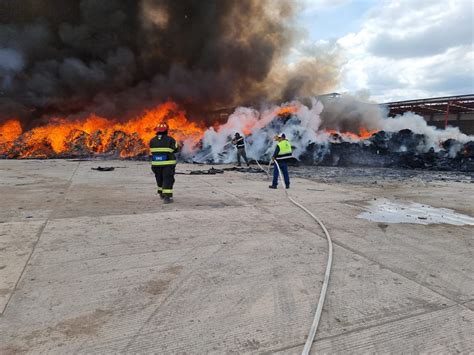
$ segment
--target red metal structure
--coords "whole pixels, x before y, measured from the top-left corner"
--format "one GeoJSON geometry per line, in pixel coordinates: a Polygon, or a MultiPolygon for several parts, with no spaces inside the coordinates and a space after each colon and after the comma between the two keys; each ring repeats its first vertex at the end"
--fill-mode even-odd
{"type": "Polygon", "coordinates": [[[389,108],[389,116],[395,116],[409,111],[424,117],[430,125],[434,125],[440,128],[450,125],[459,127],[461,130],[469,134],[474,133],[474,94],[468,95],[432,98],[426,99],[392,102],[381,104],[389,108]]]}
{"type": "Polygon", "coordinates": [[[390,110],[389,115],[392,116],[406,112],[412,112],[424,116],[428,116],[434,113],[443,113],[447,115],[450,113],[474,113],[474,95],[464,95],[460,96],[442,97],[435,98],[401,101],[381,104],[387,106],[390,110]]]}

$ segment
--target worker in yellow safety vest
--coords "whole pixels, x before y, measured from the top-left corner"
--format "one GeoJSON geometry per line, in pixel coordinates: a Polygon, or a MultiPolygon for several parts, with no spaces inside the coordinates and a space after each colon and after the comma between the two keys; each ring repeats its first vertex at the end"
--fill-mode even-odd
{"type": "Polygon", "coordinates": [[[150,149],[152,170],[155,175],[157,186],[157,192],[163,200],[164,203],[171,203],[173,200],[173,187],[175,180],[174,176],[175,174],[176,158],[175,154],[179,149],[178,145],[175,139],[168,135],[169,126],[165,123],[160,123],[156,128],[156,136],[152,138],[149,145],[150,149]]]}
{"type": "MultiPolygon", "coordinates": [[[[286,189],[290,189],[290,183],[288,171],[287,161],[292,158],[292,148],[290,142],[286,138],[285,133],[279,133],[274,139],[278,142],[272,157],[272,161],[277,162],[283,175],[286,189]]],[[[279,171],[275,162],[272,185],[268,187],[272,189],[276,189],[278,184],[279,171]]]]}

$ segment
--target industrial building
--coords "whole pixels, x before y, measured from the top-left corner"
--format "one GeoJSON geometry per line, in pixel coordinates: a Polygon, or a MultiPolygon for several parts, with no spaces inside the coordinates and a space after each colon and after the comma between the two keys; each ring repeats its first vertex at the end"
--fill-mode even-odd
{"type": "Polygon", "coordinates": [[[444,128],[448,126],[458,127],[464,133],[470,135],[474,134],[474,95],[463,95],[459,96],[453,96],[401,101],[395,102],[391,102],[383,104],[389,108],[389,116],[395,116],[407,112],[411,112],[423,116],[429,125],[435,126],[438,128],[444,128]]]}

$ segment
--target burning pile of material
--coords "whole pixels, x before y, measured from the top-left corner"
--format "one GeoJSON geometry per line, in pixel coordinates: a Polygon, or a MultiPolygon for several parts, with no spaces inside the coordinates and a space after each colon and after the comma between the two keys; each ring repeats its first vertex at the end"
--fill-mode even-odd
{"type": "Polygon", "coordinates": [[[155,124],[165,121],[170,125],[172,135],[182,143],[181,159],[186,161],[216,163],[229,163],[235,161],[235,151],[229,142],[236,131],[245,134],[248,158],[268,162],[274,149],[272,139],[277,133],[284,132],[294,148],[293,153],[295,160],[304,164],[338,166],[365,166],[439,169],[473,171],[474,137],[464,135],[456,128],[449,127],[443,131],[427,125],[422,117],[411,114],[390,118],[384,117],[383,109],[376,105],[362,103],[348,96],[341,99],[313,99],[307,104],[295,101],[279,106],[274,106],[260,111],[246,107],[238,107],[222,125],[217,122],[209,128],[195,120],[188,119],[175,103],[169,102],[124,123],[118,123],[96,116],[91,116],[84,120],[76,122],[57,118],[47,125],[23,133],[19,121],[11,120],[0,127],[0,154],[7,158],[59,158],[99,156],[144,159],[148,156],[148,141],[153,137],[155,124]],[[340,127],[346,127],[352,130],[344,130],[340,127]]]}
{"type": "Polygon", "coordinates": [[[313,100],[308,106],[296,101],[282,107],[276,107],[260,112],[247,108],[239,108],[231,115],[226,123],[216,128],[212,127],[205,132],[202,142],[202,149],[193,157],[193,161],[202,162],[217,162],[228,163],[234,161],[234,150],[227,145],[234,132],[242,132],[247,135],[247,154],[250,158],[269,162],[273,150],[272,139],[274,135],[284,132],[292,145],[294,158],[303,164],[337,166],[362,166],[416,168],[451,170],[474,171],[474,137],[463,134],[456,128],[450,127],[440,130],[428,125],[422,117],[409,113],[393,118],[386,117],[382,108],[377,105],[362,103],[348,96],[336,99],[313,100]],[[340,127],[349,127],[351,131],[345,131],[340,127]]]}
{"type": "Polygon", "coordinates": [[[158,122],[167,121],[173,129],[173,133],[177,139],[183,142],[188,146],[193,146],[197,144],[205,128],[187,119],[184,112],[174,103],[168,102],[148,111],[141,115],[124,123],[117,122],[93,115],[79,121],[57,118],[53,119],[46,125],[23,132],[19,120],[10,120],[0,126],[0,155],[7,158],[59,158],[103,156],[119,158],[140,158],[148,155],[148,142],[155,134],[154,130],[158,122]]]}
{"type": "Polygon", "coordinates": [[[6,0],[0,26],[0,155],[5,158],[57,158],[102,156],[124,158],[145,158],[148,154],[147,146],[157,124],[166,120],[175,138],[183,143],[181,159],[200,162],[232,162],[235,154],[228,144],[235,131],[247,135],[247,151],[250,158],[269,160],[274,134],[284,131],[293,145],[295,158],[304,163],[338,165],[389,165],[444,168],[436,162],[449,160],[448,168],[471,169],[466,162],[472,153],[471,139],[452,128],[440,131],[428,126],[420,116],[408,115],[389,120],[378,105],[360,102],[348,96],[294,101],[332,91],[337,87],[341,70],[338,49],[315,45],[304,49],[301,56],[288,65],[288,56],[301,32],[295,22],[299,6],[296,0],[245,0],[140,0],[134,1],[96,0],[6,0]],[[261,108],[238,107],[227,121],[204,114],[239,105],[252,106],[261,108]],[[289,102],[281,106],[261,107],[270,102],[289,102]]]}

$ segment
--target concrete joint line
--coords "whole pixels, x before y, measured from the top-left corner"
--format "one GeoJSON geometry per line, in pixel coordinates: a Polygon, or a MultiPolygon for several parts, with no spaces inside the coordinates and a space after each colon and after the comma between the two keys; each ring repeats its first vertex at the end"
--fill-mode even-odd
{"type": "Polygon", "coordinates": [[[471,302],[474,301],[474,300],[469,300],[467,301],[462,302],[457,304],[462,307],[462,308],[471,312],[474,312],[474,310],[466,306],[466,304],[471,302]]]}
{"type": "MultiPolygon", "coordinates": [[[[426,289],[452,302],[456,305],[463,306],[464,301],[462,303],[429,287],[413,279],[412,279],[396,270],[388,266],[387,266],[376,260],[374,260],[368,256],[348,246],[341,242],[333,241],[333,244],[361,257],[371,262],[376,264],[380,267],[400,276],[401,277],[409,281],[413,282],[417,284],[421,287],[426,289]]],[[[312,232],[305,228],[303,228],[309,232],[312,232]]],[[[325,238],[320,236],[323,240],[325,238]]],[[[318,236],[320,235],[314,234],[318,236]]]]}
{"type": "MultiPolygon", "coordinates": [[[[460,302],[431,288],[413,279],[412,279],[396,270],[381,263],[381,262],[374,260],[368,256],[363,253],[352,248],[343,243],[333,240],[333,244],[361,257],[367,260],[376,264],[380,267],[390,271],[409,281],[413,282],[417,284],[421,287],[426,289],[460,306],[467,308],[462,304],[465,302],[460,302]]],[[[313,231],[303,227],[304,230],[320,238],[325,240],[325,237],[319,235],[313,231]]],[[[287,222],[291,222],[289,220],[282,216],[287,222]]]]}
{"type": "Polygon", "coordinates": [[[79,167],[80,163],[79,161],[67,182],[66,189],[65,188],[64,198],[56,203],[50,214],[41,227],[37,234],[37,236],[27,260],[7,301],[3,310],[0,314],[0,316],[4,314],[8,308],[9,305],[17,289],[19,284],[23,278],[27,268],[39,242],[44,231],[50,220],[53,219],[58,207],[60,203],[66,200],[70,188],[72,184],[72,180],[75,174],[79,167]]]}
{"type": "MultiPolygon", "coordinates": [[[[448,309],[461,306],[463,306],[459,304],[455,304],[448,306],[440,307],[422,312],[417,313],[408,315],[395,319],[368,326],[365,326],[348,331],[333,335],[322,337],[314,341],[314,343],[318,343],[318,342],[332,339],[358,332],[379,327],[390,324],[409,319],[414,318],[432,313],[448,310],[448,309]]],[[[274,349],[265,354],[271,354],[276,352],[288,350],[304,346],[304,343],[299,343],[297,344],[291,345],[282,348],[274,349]]]]}
{"type": "MultiPolygon", "coordinates": [[[[159,302],[150,314],[145,321],[130,339],[121,352],[126,353],[130,352],[129,349],[135,344],[137,340],[142,334],[141,334],[143,330],[158,313],[160,309],[167,303],[172,296],[178,292],[184,283],[192,277],[194,273],[198,270],[201,265],[213,258],[215,254],[219,253],[223,247],[221,246],[204,260],[200,261],[196,267],[195,265],[187,275],[183,275],[178,283],[174,287],[166,296],[163,300],[159,302]]],[[[173,264],[180,263],[184,258],[200,247],[194,247],[183,255],[180,259],[174,262],[173,264]]]]}
{"type": "Polygon", "coordinates": [[[220,187],[218,187],[214,184],[213,184],[201,177],[199,177],[197,178],[206,184],[226,194],[231,196],[236,199],[240,201],[240,200],[237,195],[236,195],[232,193],[227,191],[220,187]]]}

